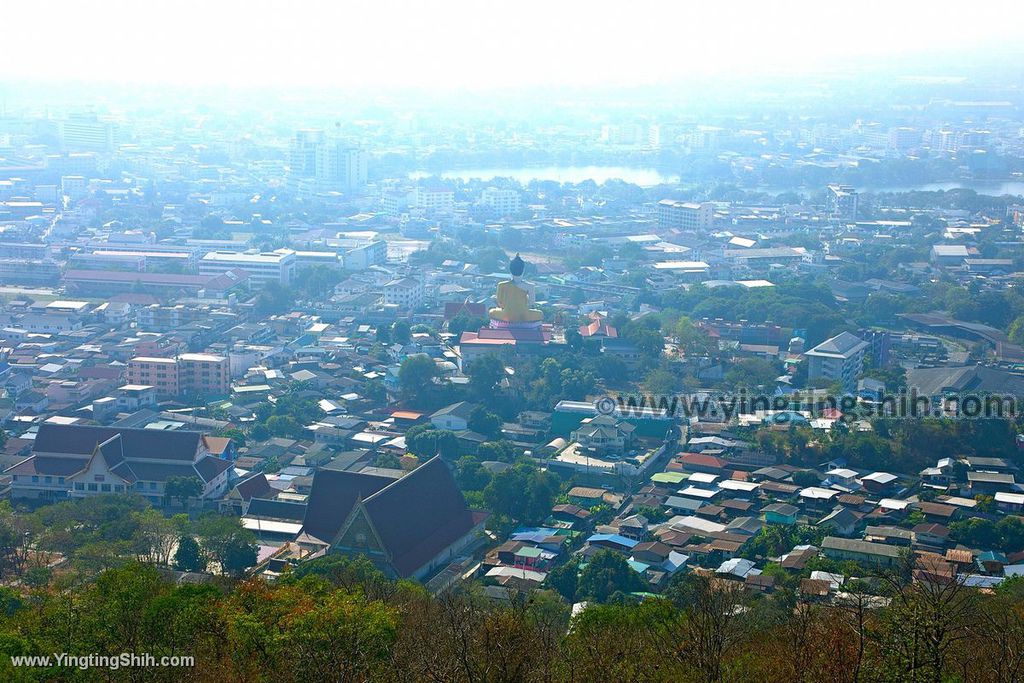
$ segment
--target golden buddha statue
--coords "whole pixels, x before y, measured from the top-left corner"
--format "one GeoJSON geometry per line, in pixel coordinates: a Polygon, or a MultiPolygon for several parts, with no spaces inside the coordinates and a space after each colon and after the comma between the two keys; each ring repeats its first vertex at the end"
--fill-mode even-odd
{"type": "Polygon", "coordinates": [[[510,262],[509,269],[512,276],[511,280],[502,281],[498,285],[496,294],[498,306],[489,310],[489,316],[492,321],[492,326],[534,326],[539,324],[543,316],[541,310],[529,308],[532,301],[532,288],[520,280],[525,268],[525,264],[518,253],[510,262]]]}

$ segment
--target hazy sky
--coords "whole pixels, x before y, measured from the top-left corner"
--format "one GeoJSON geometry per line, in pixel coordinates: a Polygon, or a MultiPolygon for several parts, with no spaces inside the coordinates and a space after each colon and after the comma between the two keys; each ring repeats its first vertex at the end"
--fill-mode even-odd
{"type": "Polygon", "coordinates": [[[38,81],[42,80],[195,84],[362,86],[449,88],[518,87],[533,85],[615,85],[683,80],[689,76],[805,70],[882,58],[897,66],[907,56],[941,52],[967,64],[989,50],[1017,49],[1024,8],[1022,0],[964,2],[889,0],[881,2],[686,0],[649,1],[639,0],[517,0],[510,2],[447,0],[440,2],[349,1],[191,0],[5,0],[0,10],[0,80],[38,81]]]}

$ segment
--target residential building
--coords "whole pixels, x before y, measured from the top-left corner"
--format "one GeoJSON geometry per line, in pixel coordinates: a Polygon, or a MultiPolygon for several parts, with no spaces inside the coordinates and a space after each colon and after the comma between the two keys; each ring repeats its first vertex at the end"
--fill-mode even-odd
{"type": "Polygon", "coordinates": [[[199,353],[187,353],[171,358],[140,356],[128,361],[128,379],[131,384],[154,386],[158,395],[168,397],[191,393],[219,396],[230,393],[230,364],[227,357],[218,355],[199,353]]]}
{"type": "Polygon", "coordinates": [[[521,198],[520,193],[512,189],[504,188],[488,187],[483,190],[478,203],[482,206],[487,208],[496,216],[500,217],[511,216],[515,214],[520,210],[521,204],[521,198]]]}
{"type": "Polygon", "coordinates": [[[856,220],[859,196],[857,191],[851,186],[834,184],[827,186],[826,205],[826,212],[831,220],[851,222],[856,220]]]}
{"type": "Polygon", "coordinates": [[[805,353],[808,363],[808,379],[813,380],[822,379],[832,382],[841,382],[845,391],[852,392],[856,387],[856,379],[862,370],[864,357],[868,344],[856,336],[848,332],[844,332],[823,342],[805,353]]]}
{"type": "Polygon", "coordinates": [[[662,229],[674,229],[701,232],[711,230],[713,223],[713,205],[708,202],[698,203],[669,200],[659,201],[657,209],[658,227],[662,229]]]}
{"type": "Polygon", "coordinates": [[[404,277],[384,284],[384,304],[393,305],[405,310],[414,310],[423,304],[425,294],[423,284],[418,279],[411,277],[404,277]]]}

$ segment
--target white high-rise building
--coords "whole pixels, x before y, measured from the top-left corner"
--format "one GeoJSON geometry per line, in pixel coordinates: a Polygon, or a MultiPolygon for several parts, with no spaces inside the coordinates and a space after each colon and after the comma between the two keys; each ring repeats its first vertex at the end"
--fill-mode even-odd
{"type": "Polygon", "coordinates": [[[115,122],[103,120],[93,114],[71,114],[64,120],[59,122],[59,129],[61,144],[64,150],[73,151],[93,150],[106,152],[112,150],[117,145],[119,137],[119,126],[115,122]]]}
{"type": "Polygon", "coordinates": [[[350,146],[338,141],[325,141],[316,146],[314,175],[318,182],[327,187],[336,187],[349,192],[364,186],[367,181],[367,155],[363,150],[350,146]]]}
{"type": "Polygon", "coordinates": [[[482,191],[479,201],[479,204],[491,210],[495,215],[500,217],[511,216],[515,214],[520,210],[521,204],[521,197],[519,193],[513,189],[503,188],[489,187],[482,191]]]}

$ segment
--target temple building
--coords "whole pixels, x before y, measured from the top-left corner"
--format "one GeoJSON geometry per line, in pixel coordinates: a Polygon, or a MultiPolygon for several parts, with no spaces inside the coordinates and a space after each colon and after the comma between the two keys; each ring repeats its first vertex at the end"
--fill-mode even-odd
{"type": "Polygon", "coordinates": [[[315,474],[298,544],[315,555],[323,553],[338,553],[354,556],[364,555],[391,577],[425,579],[471,549],[481,536],[488,513],[469,508],[448,467],[439,457],[435,457],[398,479],[382,475],[324,469],[315,474]]]}
{"type": "Polygon", "coordinates": [[[511,279],[499,282],[496,292],[497,306],[488,310],[489,325],[474,332],[464,330],[458,342],[463,364],[485,355],[505,355],[543,351],[553,341],[550,325],[544,325],[542,311],[534,308],[534,286],[522,278],[525,268],[525,263],[518,253],[509,263],[511,279]]]}

